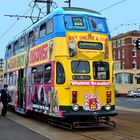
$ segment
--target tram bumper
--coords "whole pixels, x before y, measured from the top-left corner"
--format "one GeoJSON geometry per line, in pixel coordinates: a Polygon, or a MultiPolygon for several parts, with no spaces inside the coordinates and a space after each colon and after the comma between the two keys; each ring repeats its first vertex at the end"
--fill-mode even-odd
{"type": "Polygon", "coordinates": [[[102,117],[109,117],[118,115],[118,112],[116,110],[106,111],[99,110],[97,111],[92,111],[94,112],[86,111],[81,111],[77,112],[71,111],[64,112],[62,113],[63,117],[69,118],[78,117],[95,117],[93,118],[102,117]]]}

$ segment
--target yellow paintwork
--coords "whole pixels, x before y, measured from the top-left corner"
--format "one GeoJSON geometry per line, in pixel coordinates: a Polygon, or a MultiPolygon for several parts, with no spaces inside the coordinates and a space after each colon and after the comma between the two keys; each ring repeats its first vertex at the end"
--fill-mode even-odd
{"type": "Polygon", "coordinates": [[[111,41],[108,41],[108,36],[106,35],[97,34],[93,33],[73,33],[71,32],[67,33],[67,42],[66,42],[64,38],[63,44],[64,42],[63,46],[59,40],[59,42],[61,46],[62,47],[60,47],[62,51],[58,50],[60,48],[57,45],[57,39],[55,39],[55,44],[57,47],[54,49],[55,53],[55,59],[56,63],[57,61],[61,63],[64,67],[65,72],[66,76],[66,81],[63,85],[59,85],[55,84],[55,88],[58,92],[59,105],[64,106],[72,106],[72,91],[77,91],[77,103],[79,106],[83,106],[83,105],[87,100],[88,99],[84,98],[85,94],[93,95],[97,95],[97,97],[102,106],[103,106],[107,103],[106,94],[107,91],[111,91],[111,103],[109,104],[114,105],[115,103],[114,90],[114,86],[112,82],[113,70],[112,51],[111,41]],[[103,85],[98,86],[90,85],[83,85],[79,86],[75,85],[71,85],[72,78],[73,74],[74,75],[71,71],[71,61],[75,60],[85,60],[89,61],[90,65],[90,72],[88,75],[92,76],[88,83],[92,82],[91,83],[97,82],[97,85],[99,82],[99,84],[103,82],[108,84],[109,82],[109,85],[103,85]],[[101,61],[108,62],[110,65],[110,80],[94,80],[93,77],[92,66],[94,61],[101,61]],[[90,50],[80,49],[77,47],[78,41],[101,42],[103,45],[103,50],[90,50]],[[69,57],[68,51],[68,47],[67,47],[71,39],[75,41],[77,53],[75,57],[69,57]],[[108,48],[107,52],[109,57],[105,58],[105,56],[106,50],[105,50],[106,45],[108,48]],[[61,54],[57,54],[58,51],[61,54]],[[67,44],[65,47],[65,43],[67,43],[67,44]]]}

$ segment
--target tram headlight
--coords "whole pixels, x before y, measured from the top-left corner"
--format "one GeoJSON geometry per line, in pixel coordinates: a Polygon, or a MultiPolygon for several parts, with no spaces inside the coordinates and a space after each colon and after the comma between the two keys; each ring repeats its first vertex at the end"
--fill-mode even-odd
{"type": "Polygon", "coordinates": [[[105,108],[108,112],[111,108],[110,104],[106,104],[105,107],[105,108]]]}
{"type": "Polygon", "coordinates": [[[72,107],[73,111],[78,111],[79,107],[78,104],[74,104],[72,107]]]}

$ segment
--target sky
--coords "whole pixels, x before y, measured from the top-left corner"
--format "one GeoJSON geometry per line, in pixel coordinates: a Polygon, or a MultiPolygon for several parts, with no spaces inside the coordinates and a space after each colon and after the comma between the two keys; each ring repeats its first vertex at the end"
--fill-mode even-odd
{"type": "MultiPolygon", "coordinates": [[[[72,1],[71,5],[74,7],[77,7],[89,9],[99,11],[105,17],[106,17],[111,36],[113,36],[130,31],[135,30],[139,30],[140,28],[140,14],[139,10],[140,0],[70,0],[72,1]]],[[[8,42],[17,35],[32,24],[31,19],[21,18],[18,21],[17,18],[13,17],[3,16],[6,15],[24,15],[27,11],[27,14],[25,14],[30,16],[31,12],[31,7],[29,7],[29,3],[32,7],[33,3],[30,2],[35,0],[12,0],[8,1],[1,1],[0,6],[0,54],[0,58],[4,58],[5,49],[8,42]]],[[[63,2],[67,0],[54,0],[57,4],[58,7],[65,7],[69,5],[63,2]]],[[[39,5],[43,10],[44,5],[39,5]]],[[[37,14],[37,9],[33,14],[33,15],[37,14]]]]}

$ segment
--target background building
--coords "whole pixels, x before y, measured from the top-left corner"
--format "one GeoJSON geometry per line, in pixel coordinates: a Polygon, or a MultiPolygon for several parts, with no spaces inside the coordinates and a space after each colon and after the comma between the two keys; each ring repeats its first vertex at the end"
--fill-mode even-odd
{"type": "Polygon", "coordinates": [[[140,39],[140,31],[135,30],[122,34],[118,35],[112,38],[113,57],[114,61],[114,81],[116,90],[123,95],[127,95],[125,94],[130,90],[137,89],[135,88],[140,88],[140,50],[136,49],[135,44],[136,40],[139,39],[140,39]]]}
{"type": "Polygon", "coordinates": [[[3,82],[3,74],[4,64],[3,59],[0,58],[0,88],[2,88],[3,82]]]}

